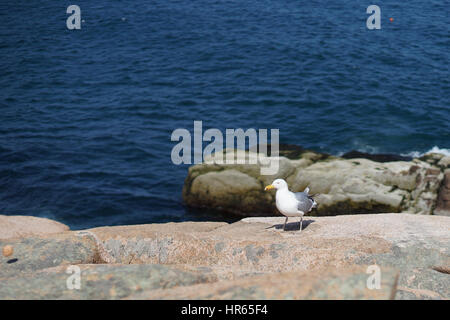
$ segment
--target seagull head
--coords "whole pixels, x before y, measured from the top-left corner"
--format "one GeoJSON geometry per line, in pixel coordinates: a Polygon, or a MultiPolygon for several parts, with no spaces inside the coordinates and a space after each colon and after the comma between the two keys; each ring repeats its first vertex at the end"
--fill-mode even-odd
{"type": "Polygon", "coordinates": [[[285,180],[281,179],[277,179],[273,181],[272,184],[269,185],[265,187],[265,190],[278,189],[276,190],[288,188],[287,182],[285,180]]]}

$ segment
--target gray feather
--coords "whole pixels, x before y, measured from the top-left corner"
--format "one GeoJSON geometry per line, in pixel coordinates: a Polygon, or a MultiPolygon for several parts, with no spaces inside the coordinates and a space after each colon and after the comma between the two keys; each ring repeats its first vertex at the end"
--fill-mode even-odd
{"type": "Polygon", "coordinates": [[[296,198],[299,202],[297,207],[299,211],[301,211],[305,213],[309,212],[312,208],[314,204],[314,199],[313,201],[312,197],[309,197],[307,192],[296,192],[298,193],[294,193],[296,198]]]}

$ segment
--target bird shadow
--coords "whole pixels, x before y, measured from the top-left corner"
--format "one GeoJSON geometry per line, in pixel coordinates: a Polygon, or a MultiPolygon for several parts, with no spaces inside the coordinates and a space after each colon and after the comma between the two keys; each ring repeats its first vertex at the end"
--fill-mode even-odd
{"type": "MultiPolygon", "coordinates": [[[[296,221],[294,222],[288,222],[286,225],[285,231],[299,231],[300,229],[300,221],[296,221]]],[[[309,220],[303,220],[302,223],[302,230],[305,230],[310,224],[315,222],[316,221],[311,219],[309,220]]],[[[266,228],[267,229],[274,228],[278,230],[283,230],[284,223],[280,224],[276,224],[266,228]]]]}

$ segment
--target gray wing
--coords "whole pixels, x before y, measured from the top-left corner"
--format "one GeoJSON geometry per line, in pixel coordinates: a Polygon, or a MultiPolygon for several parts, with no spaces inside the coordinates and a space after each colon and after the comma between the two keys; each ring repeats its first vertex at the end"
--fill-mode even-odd
{"type": "Polygon", "coordinates": [[[298,193],[294,193],[297,200],[299,201],[298,206],[298,210],[303,212],[305,213],[309,212],[312,208],[314,204],[314,199],[313,201],[312,197],[308,196],[308,194],[304,192],[296,192],[298,193]]]}

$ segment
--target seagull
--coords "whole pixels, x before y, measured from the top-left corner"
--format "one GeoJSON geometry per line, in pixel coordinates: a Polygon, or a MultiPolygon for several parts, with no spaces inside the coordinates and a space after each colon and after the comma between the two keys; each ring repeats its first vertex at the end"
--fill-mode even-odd
{"type": "Polygon", "coordinates": [[[289,217],[300,217],[300,233],[302,229],[302,225],[303,215],[307,213],[317,206],[317,204],[313,197],[308,195],[309,191],[307,186],[304,191],[295,193],[289,191],[287,182],[282,179],[276,179],[269,185],[265,187],[265,191],[273,189],[277,189],[276,196],[276,207],[286,218],[283,228],[284,232],[289,217]]]}

